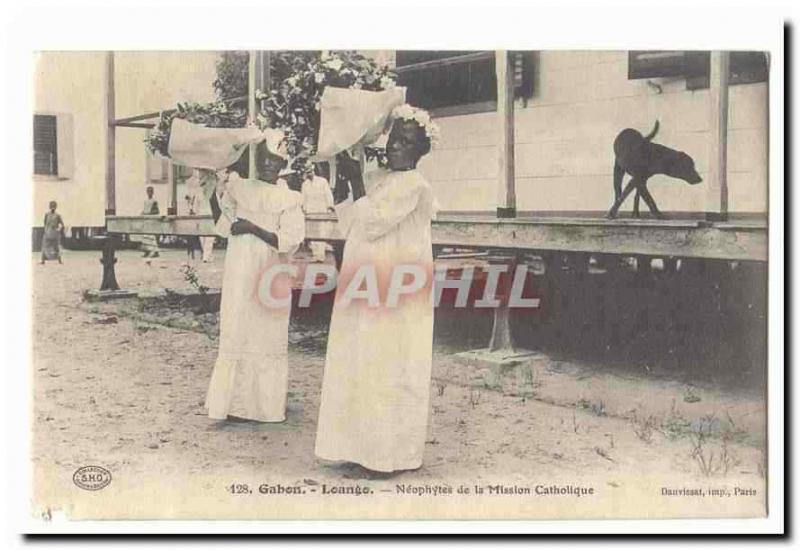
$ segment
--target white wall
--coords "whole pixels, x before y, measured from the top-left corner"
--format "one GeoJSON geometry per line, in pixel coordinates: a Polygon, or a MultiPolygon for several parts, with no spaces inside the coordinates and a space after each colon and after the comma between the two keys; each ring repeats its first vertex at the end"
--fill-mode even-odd
{"type": "MultiPolygon", "coordinates": [[[[104,76],[105,52],[46,52],[39,54],[35,77],[35,112],[45,114],[71,114],[73,129],[73,171],[69,179],[32,176],[34,191],[34,225],[39,227],[49,200],[56,200],[67,226],[103,226],[105,207],[105,159],[104,76]]],[[[115,83],[116,119],[174,107],[178,101],[206,102],[214,99],[213,84],[217,52],[115,52],[115,83]]],[[[119,215],[139,214],[145,197],[146,179],[146,152],[144,144],[145,129],[117,128],[116,133],[116,208],[119,215]]],[[[164,214],[169,204],[169,184],[152,183],[164,214]]],[[[179,207],[182,199],[179,189],[179,207]]]]}
{"type": "MultiPolygon", "coordinates": [[[[656,80],[664,91],[659,95],[642,80],[627,80],[627,52],[589,51],[545,51],[540,53],[534,95],[525,108],[518,102],[516,113],[516,189],[518,210],[564,211],[585,210],[608,210],[612,201],[613,141],[619,131],[630,126],[647,134],[658,117],[661,127],[655,141],[686,152],[694,158],[701,176],[708,176],[708,163],[710,106],[708,90],[686,91],[684,79],[656,80]]],[[[496,202],[498,120],[495,112],[436,118],[442,130],[442,145],[422,161],[420,168],[432,182],[444,210],[494,210],[496,202]]],[[[767,187],[767,91],[765,83],[731,86],[730,91],[728,171],[730,208],[732,212],[765,212],[767,187]]],[[[663,210],[703,212],[707,190],[705,183],[694,186],[663,176],[651,178],[650,191],[663,210]]]]}
{"type": "Polygon", "coordinates": [[[104,121],[102,108],[104,52],[42,52],[37,55],[34,78],[34,113],[45,114],[67,115],[66,119],[71,118],[71,136],[58,135],[60,157],[71,149],[72,166],[68,177],[32,176],[29,184],[33,187],[33,200],[34,226],[40,226],[50,200],[56,200],[67,226],[104,226],[104,183],[105,179],[104,158],[104,121]],[[72,140],[71,147],[65,147],[67,138],[72,140]]]}
{"type": "MultiPolygon", "coordinates": [[[[627,52],[541,51],[533,99],[516,110],[516,151],[517,205],[519,210],[607,210],[612,200],[613,139],[620,130],[629,126],[648,133],[656,117],[662,122],[656,141],[693,155],[702,176],[708,175],[709,113],[708,90],[686,91],[684,80],[660,81],[664,92],[658,95],[642,80],[627,80],[627,52]]],[[[36,226],[51,200],[56,200],[68,226],[102,225],[105,206],[103,88],[104,52],[49,52],[40,54],[36,71],[36,112],[73,114],[74,170],[69,180],[32,178],[36,226]]],[[[498,121],[495,112],[437,118],[442,132],[442,145],[422,161],[420,168],[432,182],[444,210],[493,211],[496,206],[498,121]]],[[[171,108],[179,101],[212,101],[217,52],[117,52],[115,56],[116,118],[171,108]]],[[[767,171],[767,91],[764,83],[730,87],[729,194],[731,211],[766,211],[767,171]]],[[[119,127],[116,142],[117,212],[122,215],[140,213],[146,185],[145,130],[119,127]]],[[[663,210],[704,211],[706,183],[691,187],[671,178],[653,177],[650,190],[663,210]]],[[[169,184],[153,184],[163,212],[169,204],[169,184]]]]}

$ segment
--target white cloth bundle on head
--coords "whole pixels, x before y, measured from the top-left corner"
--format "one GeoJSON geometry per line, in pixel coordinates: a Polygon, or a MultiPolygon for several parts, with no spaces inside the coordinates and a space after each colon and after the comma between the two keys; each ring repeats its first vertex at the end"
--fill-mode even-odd
{"type": "Polygon", "coordinates": [[[351,89],[327,87],[323,93],[320,106],[321,124],[316,159],[328,159],[345,150],[357,145],[370,145],[384,133],[393,109],[405,103],[406,87],[397,87],[379,92],[351,89]]]}
{"type": "Polygon", "coordinates": [[[183,120],[175,117],[172,122],[168,149],[168,153],[173,162],[186,166],[216,170],[227,167],[235,163],[248,145],[259,142],[265,139],[265,133],[256,127],[240,128],[210,128],[183,120]]]}

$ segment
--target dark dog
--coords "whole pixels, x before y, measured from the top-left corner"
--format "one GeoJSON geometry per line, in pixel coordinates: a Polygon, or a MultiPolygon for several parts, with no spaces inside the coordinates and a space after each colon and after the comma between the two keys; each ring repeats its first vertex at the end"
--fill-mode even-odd
{"type": "Polygon", "coordinates": [[[624,129],[616,138],[613,145],[615,157],[614,174],[614,186],[615,200],[608,214],[608,218],[615,218],[623,202],[634,189],[637,193],[634,202],[634,216],[639,218],[639,198],[643,198],[654,217],[664,218],[647,188],[647,179],[656,174],[662,174],[683,180],[690,184],[699,184],[702,180],[695,168],[693,159],[685,153],[651,142],[660,128],[657,120],[653,129],[646,137],[634,129],[624,129]],[[625,172],[633,176],[623,191],[622,183],[625,172]]]}

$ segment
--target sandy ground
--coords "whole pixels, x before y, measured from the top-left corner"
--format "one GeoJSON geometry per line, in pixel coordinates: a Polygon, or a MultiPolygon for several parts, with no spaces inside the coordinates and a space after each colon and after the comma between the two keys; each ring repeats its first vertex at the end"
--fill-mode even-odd
{"type": "MultiPolygon", "coordinates": [[[[289,418],[282,425],[210,421],[202,406],[216,354],[216,341],[201,327],[173,328],[128,314],[122,304],[84,304],[81,293],[100,284],[99,252],[64,252],[64,264],[34,265],[33,450],[37,510],[66,508],[70,515],[148,517],[266,517],[296,514],[303,504],[255,508],[244,505],[200,509],[175,496],[178,486],[186,494],[211,493],[218,505],[227,502],[229,485],[275,483],[313,488],[326,484],[369,483],[373,490],[396,493],[398,484],[486,485],[498,482],[532,487],[553,482],[586,484],[602,495],[602,501],[578,506],[567,500],[507,502],[501,506],[437,507],[343,507],[333,500],[316,504],[312,516],[333,517],[453,516],[462,517],[744,516],[764,513],[764,409],[762,396],[686,385],[685,381],[655,380],[616,375],[597,365],[579,365],[540,356],[505,376],[457,361],[458,342],[437,343],[428,438],[423,468],[387,479],[365,479],[361,473],[314,458],[313,449],[324,354],[324,334],[294,327],[290,342],[289,418]],[[71,475],[85,465],[99,465],[114,473],[114,481],[104,495],[126,500],[125,507],[74,487],[71,475]],[[756,497],[676,499],[657,495],[662,487],[711,487],[755,489],[756,497]],[[141,490],[156,499],[143,504],[123,492],[141,490]],[[155,498],[151,487],[143,487],[156,475],[166,492],[155,498]],[[696,435],[709,425],[711,434],[698,448],[696,435]]],[[[135,251],[118,252],[117,279],[127,289],[187,288],[181,269],[186,254],[172,249],[147,267],[135,251]]],[[[224,251],[210,264],[194,263],[202,283],[214,288],[221,284],[224,251]]]]}

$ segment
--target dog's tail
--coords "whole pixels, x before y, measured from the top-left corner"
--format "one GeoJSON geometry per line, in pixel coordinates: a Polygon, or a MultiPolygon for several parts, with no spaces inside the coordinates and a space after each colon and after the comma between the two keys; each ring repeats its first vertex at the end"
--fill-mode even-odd
{"type": "Polygon", "coordinates": [[[659,120],[656,120],[653,128],[651,132],[646,136],[643,138],[647,141],[651,141],[654,138],[658,131],[660,125],[659,120]]]}

